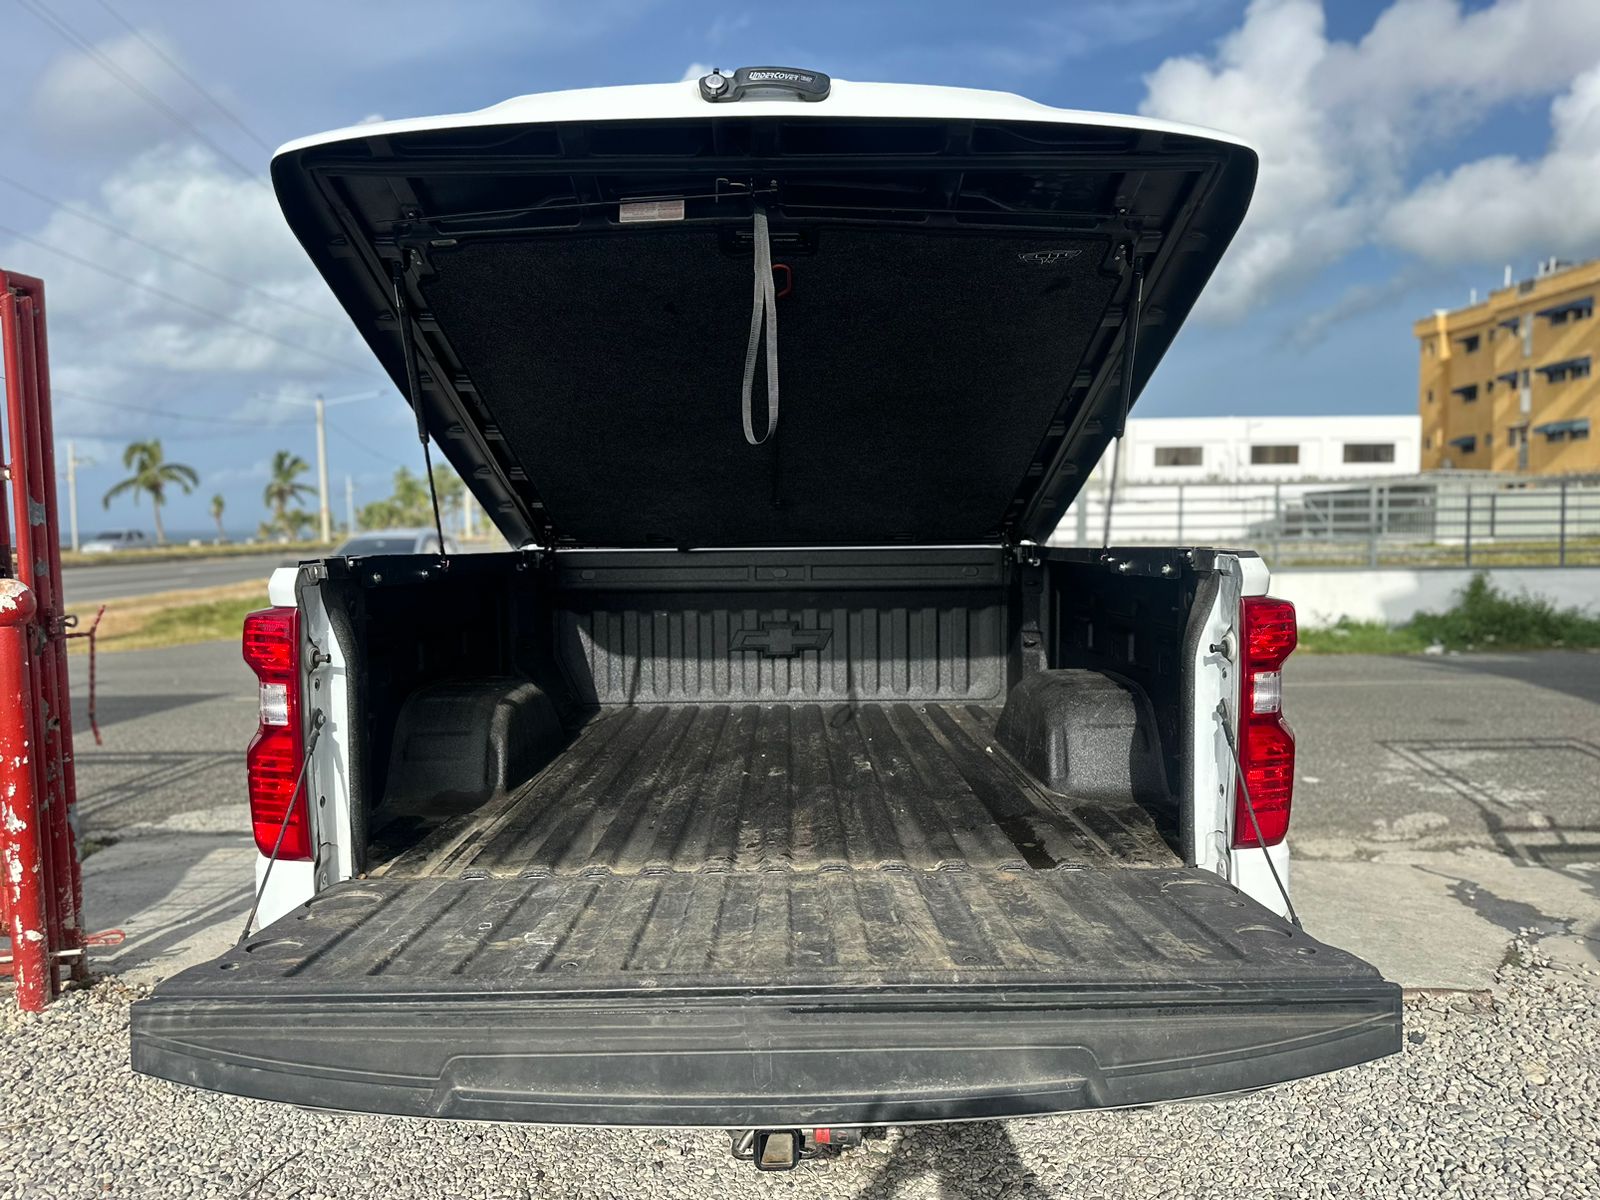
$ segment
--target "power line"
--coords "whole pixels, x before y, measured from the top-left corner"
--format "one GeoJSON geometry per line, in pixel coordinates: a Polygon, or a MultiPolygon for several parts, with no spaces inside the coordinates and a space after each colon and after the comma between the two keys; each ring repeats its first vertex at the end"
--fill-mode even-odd
{"type": "MultiPolygon", "coordinates": [[[[293,428],[262,421],[179,413],[140,405],[109,401],[68,388],[52,387],[53,393],[103,408],[160,417],[164,419],[194,421],[215,425],[224,425],[232,427],[224,431],[207,433],[163,432],[162,439],[176,442],[213,441],[236,441],[243,438],[260,438],[264,429],[286,429],[293,428]]],[[[101,432],[79,432],[75,437],[106,440],[108,434],[101,432]]]]}
{"type": "Polygon", "coordinates": [[[386,456],[374,450],[329,420],[326,427],[338,435],[347,442],[370,457],[391,467],[399,465],[399,458],[386,456]]]}
{"type": "Polygon", "coordinates": [[[99,49],[38,0],[17,0],[18,5],[37,17],[70,43],[77,46],[111,76],[168,118],[189,131],[194,137],[259,185],[266,186],[255,168],[246,164],[200,130],[194,123],[125,71],[99,49]]]}
{"type": "Polygon", "coordinates": [[[203,423],[242,426],[252,428],[281,428],[281,423],[246,419],[181,413],[120,402],[109,401],[66,388],[54,387],[52,393],[65,396],[100,407],[157,416],[170,419],[194,421],[203,423]]]}
{"type": "Polygon", "coordinates": [[[251,395],[251,399],[260,399],[283,404],[293,407],[310,408],[316,407],[319,402],[324,406],[330,408],[373,398],[385,394],[386,389],[379,388],[329,399],[316,395],[309,398],[295,399],[258,392],[251,395]]]}
{"type": "Polygon", "coordinates": [[[268,339],[290,349],[331,363],[346,371],[354,373],[358,370],[349,362],[326,353],[293,342],[246,322],[186,300],[106,267],[95,261],[62,249],[8,226],[0,225],[0,233],[6,234],[102,274],[117,281],[204,316],[268,339]]]}
{"type": "Polygon", "coordinates": [[[273,294],[252,284],[225,274],[167,248],[147,240],[95,215],[90,211],[57,199],[5,174],[0,173],[0,181],[30,196],[146,249],[214,279],[253,294],[271,302],[318,319],[324,319],[326,314],[273,294]]]}
{"type": "Polygon", "coordinates": [[[271,153],[275,147],[258,135],[236,114],[224,104],[156,43],[130,22],[106,0],[97,0],[100,6],[140,42],[189,85],[225,118],[265,151],[271,153]]]}
{"type": "MultiPolygon", "coordinates": [[[[163,432],[156,440],[175,443],[210,442],[237,442],[242,438],[259,436],[244,430],[216,433],[163,432]]],[[[71,438],[80,441],[119,441],[134,436],[125,432],[108,434],[103,431],[63,431],[58,431],[58,437],[71,438]]]]}

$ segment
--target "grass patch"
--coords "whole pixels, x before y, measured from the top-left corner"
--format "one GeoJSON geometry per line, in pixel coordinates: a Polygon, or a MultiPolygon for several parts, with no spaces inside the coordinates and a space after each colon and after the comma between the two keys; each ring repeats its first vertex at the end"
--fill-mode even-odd
{"type": "Polygon", "coordinates": [[[1285,541],[1268,556],[1272,568],[1377,567],[1476,566],[1481,567],[1543,565],[1600,565],[1600,536],[1570,536],[1563,547],[1554,539],[1489,539],[1473,542],[1470,562],[1463,544],[1380,542],[1375,564],[1366,545],[1346,540],[1319,542],[1309,540],[1285,541]]]}
{"type": "Polygon", "coordinates": [[[1364,654],[1405,654],[1423,652],[1429,643],[1408,626],[1392,627],[1382,622],[1352,620],[1342,617],[1335,625],[1303,629],[1299,631],[1298,651],[1315,654],[1341,653],[1364,654]]]}
{"type": "MultiPolygon", "coordinates": [[[[168,561],[241,557],[276,556],[285,563],[325,557],[346,539],[342,535],[329,544],[315,541],[275,542],[271,541],[186,544],[172,544],[95,554],[62,550],[61,557],[62,566],[81,567],[109,566],[168,561]]],[[[447,535],[460,547],[509,548],[499,536],[491,532],[489,536],[466,538],[453,534],[447,535]]]]}
{"type": "Polygon", "coordinates": [[[245,614],[266,604],[265,594],[257,594],[247,598],[229,599],[177,606],[154,613],[145,620],[139,629],[105,644],[107,650],[116,650],[159,647],[202,642],[240,639],[245,614]]]}
{"type": "Polygon", "coordinates": [[[105,835],[80,838],[76,844],[80,861],[86,860],[93,855],[118,843],[120,839],[114,836],[105,835]]]}
{"type": "Polygon", "coordinates": [[[85,567],[123,565],[139,563],[247,556],[277,555],[286,561],[319,557],[329,552],[332,544],[312,541],[282,543],[278,542],[173,544],[94,554],[62,550],[61,557],[62,566],[85,567]]]}
{"type": "MultiPolygon", "coordinates": [[[[239,640],[245,614],[268,604],[264,582],[250,582],[223,587],[181,591],[107,602],[96,644],[101,652],[154,648],[214,641],[239,640]]],[[[72,607],[86,628],[99,603],[73,603],[72,607]]],[[[68,643],[70,653],[87,653],[87,639],[74,639],[68,643]]]]}
{"type": "Polygon", "coordinates": [[[1579,608],[1560,608],[1544,598],[1528,595],[1511,596],[1492,585],[1486,573],[1478,573],[1455,595],[1453,606],[1442,612],[1421,612],[1398,626],[1344,619],[1329,627],[1301,630],[1299,647],[1311,653],[1371,653],[1394,654],[1419,653],[1435,645],[1446,651],[1524,650],[1557,648],[1600,649],[1600,616],[1579,608]]]}

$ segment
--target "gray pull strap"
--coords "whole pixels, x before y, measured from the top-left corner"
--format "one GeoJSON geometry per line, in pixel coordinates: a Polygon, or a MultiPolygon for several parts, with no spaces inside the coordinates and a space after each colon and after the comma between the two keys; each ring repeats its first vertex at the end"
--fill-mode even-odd
{"type": "Polygon", "coordinates": [[[779,385],[776,318],[776,290],[773,275],[767,211],[759,203],[754,210],[754,288],[750,329],[741,388],[743,434],[750,445],[759,446],[772,437],[776,430],[779,414],[779,385]],[[763,323],[766,335],[767,417],[765,432],[758,438],[753,427],[753,390],[757,358],[760,349],[763,323]]]}

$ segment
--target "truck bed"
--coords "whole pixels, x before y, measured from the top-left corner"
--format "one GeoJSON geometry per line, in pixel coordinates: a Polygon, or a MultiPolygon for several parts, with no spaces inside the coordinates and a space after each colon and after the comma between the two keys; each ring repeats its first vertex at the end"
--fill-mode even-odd
{"type": "Polygon", "coordinates": [[[571,874],[599,869],[624,875],[648,871],[815,871],[826,867],[990,870],[1082,866],[1156,867],[1180,865],[1157,818],[1132,798],[1086,800],[1050,791],[1033,779],[993,736],[999,708],[969,704],[869,704],[646,705],[605,709],[582,726],[570,746],[527,785],[498,801],[454,816],[397,814],[377,835],[371,875],[389,877],[571,874]]]}
{"type": "MultiPolygon", "coordinates": [[[[422,768],[430,754],[489,735],[477,722],[422,724],[390,771],[427,785],[386,791],[418,799],[374,808],[366,877],[336,881],[215,961],[183,971],[132,1010],[134,1069],[192,1085],[318,1107],[413,1115],[580,1124],[799,1127],[1003,1117],[1151,1103],[1252,1089],[1393,1053],[1400,1034],[1400,992],[1367,965],[1306,935],[1210,872],[1181,864],[1172,808],[1090,777],[1075,795],[1045,787],[995,735],[1002,706],[967,696],[861,694],[875,655],[845,622],[833,645],[840,669],[810,676],[842,692],[804,704],[738,692],[744,675],[710,679],[723,693],[696,701],[688,685],[709,676],[638,638],[609,639],[601,696],[671,696],[670,702],[600,704],[565,732],[551,710],[550,740],[511,787],[440,789],[422,768]]],[[[946,673],[941,648],[1005,643],[979,620],[981,639],[939,638],[894,660],[932,664],[934,679],[994,680],[996,672],[946,673]]],[[[1134,736],[1092,705],[1074,714],[1092,734],[1081,753],[1131,752],[1134,736]]],[[[762,690],[808,683],[784,658],[755,672],[762,690]]],[[[412,625],[396,620],[388,664],[421,659],[412,625]]],[[[438,651],[453,673],[494,671],[492,659],[466,665],[454,640],[438,651]]],[[[384,679],[373,695],[396,695],[420,681],[384,679]]],[[[911,672],[877,672],[905,690],[911,672]]]]}

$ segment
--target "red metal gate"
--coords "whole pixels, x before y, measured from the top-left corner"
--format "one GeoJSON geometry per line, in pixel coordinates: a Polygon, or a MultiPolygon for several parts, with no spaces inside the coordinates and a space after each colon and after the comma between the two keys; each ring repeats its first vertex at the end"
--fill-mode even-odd
{"type": "Polygon", "coordinates": [[[10,939],[9,965],[21,1007],[36,1011],[60,991],[65,966],[75,978],[84,978],[81,880],[71,812],[76,798],[56,501],[56,488],[43,285],[36,279],[0,270],[0,327],[5,377],[4,448],[9,487],[0,491],[0,918],[10,939]]]}

